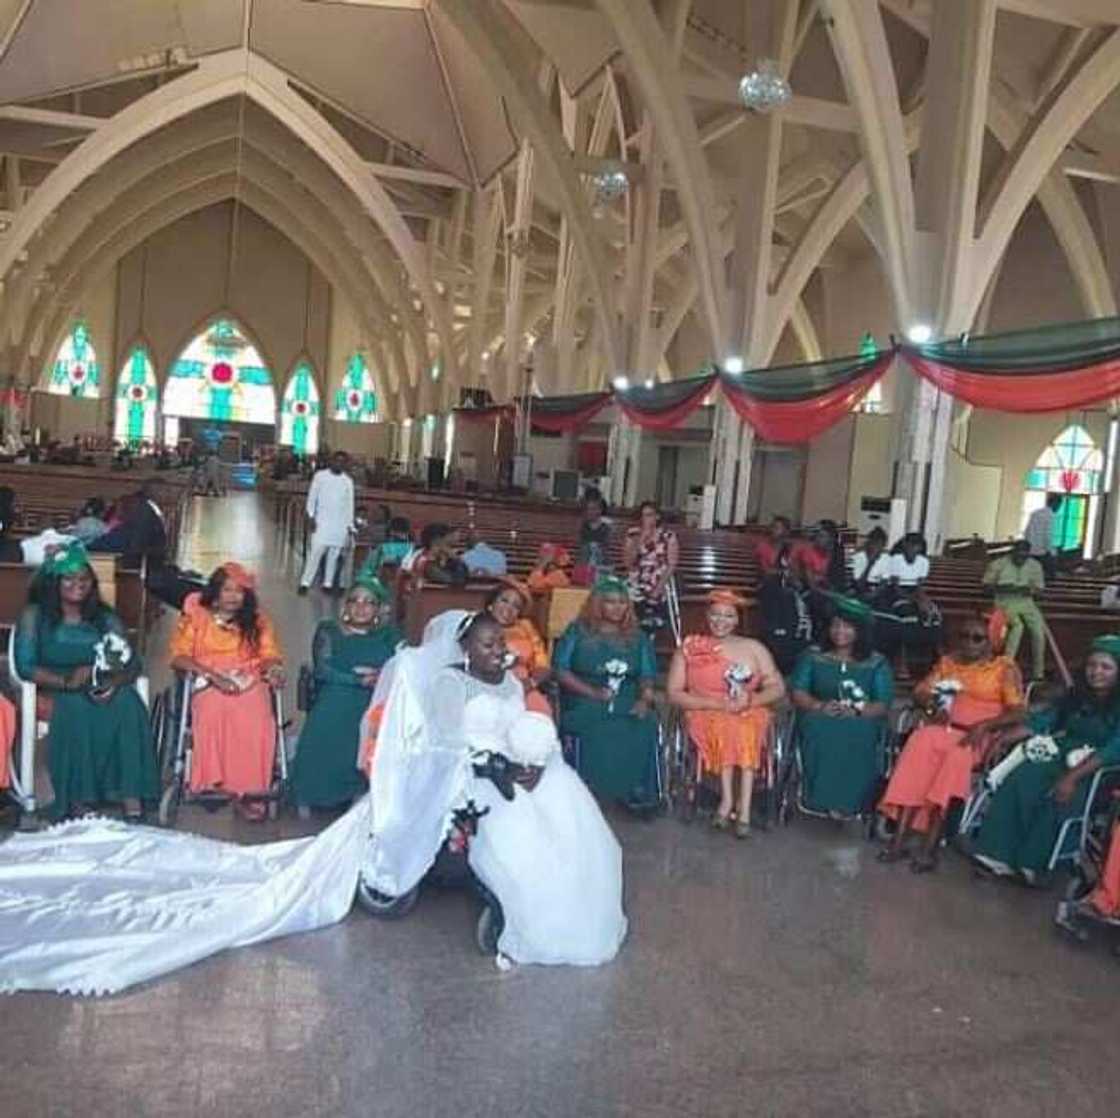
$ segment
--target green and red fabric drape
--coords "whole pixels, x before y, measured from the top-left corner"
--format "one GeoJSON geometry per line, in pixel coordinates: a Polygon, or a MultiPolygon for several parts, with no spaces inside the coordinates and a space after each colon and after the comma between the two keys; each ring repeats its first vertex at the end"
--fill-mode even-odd
{"type": "Polygon", "coordinates": [[[678,426],[694,411],[698,408],[715,385],[715,373],[648,386],[640,386],[616,391],[614,401],[630,421],[643,428],[653,430],[667,430],[678,426]]]}
{"type": "Polygon", "coordinates": [[[766,440],[781,443],[798,443],[811,440],[849,414],[867,392],[886,372],[894,359],[894,350],[888,350],[828,361],[735,374],[721,373],[720,389],[738,415],[766,440]]]}
{"type": "Polygon", "coordinates": [[[951,396],[978,407],[1017,413],[1037,413],[1081,408],[1120,396],[1120,318],[1105,318],[1070,324],[1041,327],[982,337],[964,337],[931,345],[902,347],[903,356],[914,371],[951,396]]]}

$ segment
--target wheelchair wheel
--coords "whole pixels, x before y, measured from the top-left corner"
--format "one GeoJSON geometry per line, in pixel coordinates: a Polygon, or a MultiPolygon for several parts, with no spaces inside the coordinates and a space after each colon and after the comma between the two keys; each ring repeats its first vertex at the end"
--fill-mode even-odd
{"type": "Polygon", "coordinates": [[[360,907],[373,917],[383,920],[398,920],[408,915],[415,906],[419,895],[419,885],[397,897],[390,897],[371,888],[360,876],[356,891],[356,899],[360,907]]]}
{"type": "Polygon", "coordinates": [[[181,798],[181,789],[178,781],[173,779],[163,790],[158,809],[158,822],[160,826],[168,828],[174,827],[181,798]]]}

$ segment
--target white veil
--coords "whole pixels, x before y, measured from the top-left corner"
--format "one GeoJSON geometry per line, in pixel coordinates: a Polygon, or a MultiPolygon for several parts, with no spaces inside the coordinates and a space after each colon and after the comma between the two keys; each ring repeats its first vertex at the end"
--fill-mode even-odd
{"type": "Polygon", "coordinates": [[[430,729],[431,685],[439,670],[463,659],[456,635],[468,612],[454,609],[435,616],[426,627],[421,646],[402,649],[383,667],[371,703],[384,706],[370,776],[371,836],[361,871],[368,886],[389,896],[399,896],[417,885],[434,861],[449,830],[452,811],[462,799],[469,773],[467,751],[438,741],[430,729]]]}

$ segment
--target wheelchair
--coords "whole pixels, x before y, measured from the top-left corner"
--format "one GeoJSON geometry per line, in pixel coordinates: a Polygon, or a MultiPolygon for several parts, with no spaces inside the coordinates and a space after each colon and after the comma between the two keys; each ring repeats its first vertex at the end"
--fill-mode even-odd
{"type": "MultiPolygon", "coordinates": [[[[498,941],[504,929],[504,916],[499,900],[471,870],[468,858],[470,843],[477,831],[479,821],[489,809],[479,810],[472,800],[453,812],[450,832],[441,847],[432,866],[421,881],[399,896],[390,896],[376,890],[359,874],[355,900],[363,910],[376,919],[390,921],[403,919],[414,910],[423,888],[471,889],[483,903],[476,922],[475,937],[477,947],[483,955],[492,956],[498,954],[498,941]]],[[[492,760],[485,766],[475,766],[475,775],[489,775],[492,760]]]]}
{"type": "MultiPolygon", "coordinates": [[[[39,825],[37,814],[39,806],[35,790],[35,760],[38,741],[47,735],[47,724],[39,721],[37,709],[38,690],[36,683],[21,678],[16,667],[15,648],[16,628],[9,630],[7,657],[9,679],[17,694],[18,729],[12,758],[10,798],[15,802],[20,812],[18,826],[20,831],[34,831],[39,825]]],[[[140,674],[132,684],[145,705],[149,706],[149,678],[140,674]]]]}
{"type": "Polygon", "coordinates": [[[1120,776],[1120,768],[1113,767],[1094,772],[1094,787],[1091,791],[1076,853],[1072,861],[1071,876],[1055,915],[1055,926],[1078,943],[1088,943],[1095,927],[1109,932],[1112,940],[1111,949],[1114,956],[1120,959],[1120,917],[1103,915],[1084,902],[1099,883],[1112,841],[1120,842],[1120,789],[1116,785],[1116,778],[1120,776]],[[1102,773],[1111,771],[1112,778],[1108,795],[1101,794],[1102,773]]]}
{"type": "Polygon", "coordinates": [[[893,717],[888,713],[881,731],[880,745],[882,768],[876,788],[861,811],[852,815],[824,812],[810,807],[804,800],[804,767],[797,711],[791,707],[786,713],[786,722],[783,733],[786,744],[782,752],[784,766],[779,772],[776,791],[777,819],[784,825],[789,823],[794,813],[811,818],[826,819],[839,823],[859,820],[869,841],[883,838],[885,821],[877,814],[876,806],[892,771],[900,749],[900,744],[913,727],[909,707],[893,717]]]}
{"type": "MultiPolygon", "coordinates": [[[[683,711],[674,711],[671,732],[665,736],[667,748],[664,765],[667,772],[667,798],[670,809],[682,823],[691,824],[699,814],[711,814],[719,797],[706,783],[700,753],[688,734],[683,711]]],[[[762,752],[760,767],[755,776],[753,799],[762,801],[761,828],[766,829],[785,820],[784,786],[788,773],[789,744],[793,721],[792,707],[784,706],[773,713],[762,752]]]]}
{"type": "MultiPolygon", "coordinates": [[[[229,793],[213,790],[194,793],[189,790],[193,753],[192,698],[196,689],[196,676],[192,673],[176,673],[176,681],[156,697],[151,707],[152,738],[157,752],[157,764],[164,785],[158,811],[159,825],[173,827],[182,803],[199,803],[212,812],[234,800],[229,793]]],[[[268,819],[276,820],[280,805],[287,796],[289,780],[282,695],[278,689],[271,689],[272,709],[275,728],[275,742],[272,777],[268,792],[246,799],[266,802],[268,819]]]]}

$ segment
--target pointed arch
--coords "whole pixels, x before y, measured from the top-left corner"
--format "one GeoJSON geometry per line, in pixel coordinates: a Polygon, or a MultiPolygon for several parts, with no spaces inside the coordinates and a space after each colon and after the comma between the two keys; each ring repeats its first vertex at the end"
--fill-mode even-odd
{"type": "Polygon", "coordinates": [[[311,456],[318,452],[321,414],[320,396],[312,366],[308,358],[302,356],[296,363],[284,391],[281,404],[279,444],[291,447],[297,457],[311,456]]]}
{"type": "Polygon", "coordinates": [[[1055,513],[1052,542],[1056,550],[1063,551],[1080,548],[1093,538],[1093,527],[1098,517],[1104,465],[1104,455],[1084,425],[1072,422],[1064,428],[1042,452],[1024,479],[1022,521],[1025,525],[1032,512],[1042,507],[1051,495],[1058,494],[1063,498],[1055,513]]]}
{"type": "Polygon", "coordinates": [[[236,319],[227,312],[209,318],[203,329],[194,335],[171,364],[164,387],[163,412],[168,416],[275,425],[277,407],[271,372],[255,343],[236,319]]]}
{"type": "Polygon", "coordinates": [[[156,439],[159,387],[148,346],[138,341],[131,346],[118,374],[115,394],[113,435],[115,440],[133,446],[145,441],[152,442],[156,439]]]}
{"type": "Polygon", "coordinates": [[[365,356],[359,349],[349,356],[341,385],[335,394],[333,416],[336,421],[363,423],[372,423],[378,420],[378,405],[373,378],[365,356]]]}
{"type": "Polygon", "coordinates": [[[83,399],[97,399],[100,394],[100,374],[97,356],[91,339],[88,325],[84,319],[78,318],[73,322],[69,331],[60,344],[53,362],[45,372],[45,385],[49,393],[83,399]]]}

